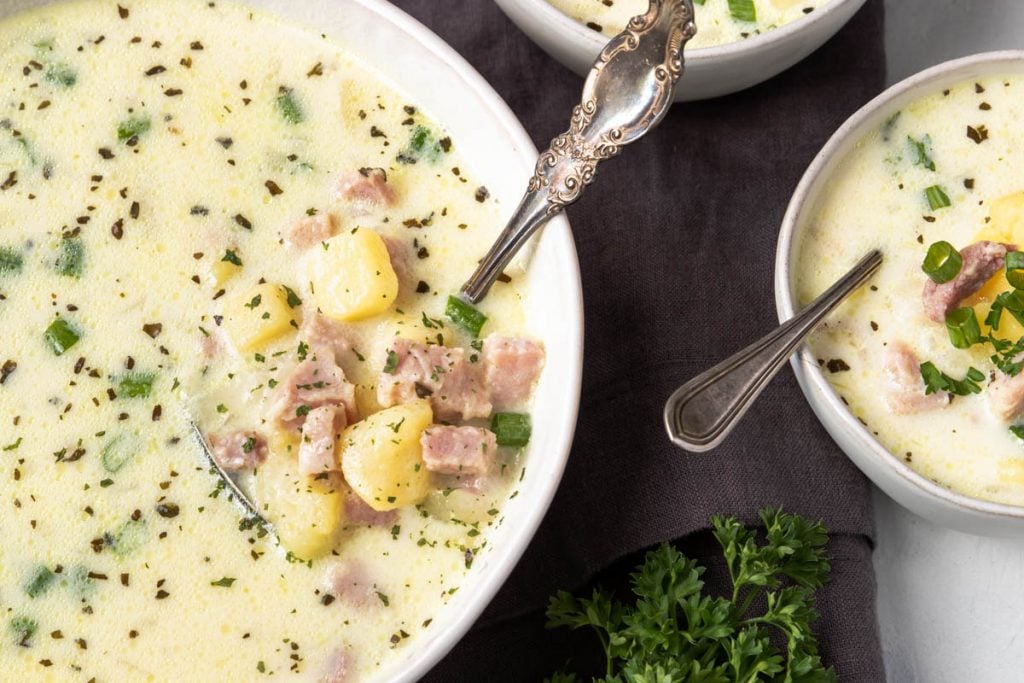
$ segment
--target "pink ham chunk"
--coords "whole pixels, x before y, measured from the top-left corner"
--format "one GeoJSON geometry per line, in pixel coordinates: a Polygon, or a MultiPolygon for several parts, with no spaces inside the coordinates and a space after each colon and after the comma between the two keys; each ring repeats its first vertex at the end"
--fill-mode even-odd
{"type": "Polygon", "coordinates": [[[324,592],[351,607],[365,607],[378,600],[376,593],[376,587],[363,563],[358,560],[341,560],[329,565],[324,575],[324,592]]]}
{"type": "Polygon", "coordinates": [[[470,426],[455,426],[433,425],[424,430],[421,436],[422,456],[427,470],[443,475],[463,475],[467,477],[476,477],[486,474],[492,465],[497,446],[495,434],[488,430],[470,426]]]}
{"type": "Polygon", "coordinates": [[[1012,421],[1024,411],[1024,371],[1014,376],[1005,375],[1001,373],[988,385],[987,390],[991,410],[998,418],[1006,422],[1012,421]]]}
{"type": "Polygon", "coordinates": [[[519,406],[527,401],[544,365],[545,351],[541,344],[531,339],[500,336],[492,333],[483,343],[483,358],[485,370],[485,382],[495,409],[505,409],[519,406]]]}
{"type": "Polygon", "coordinates": [[[381,372],[377,390],[378,402],[385,407],[429,397],[436,416],[442,419],[462,419],[483,418],[489,416],[492,408],[487,392],[481,381],[478,368],[466,361],[464,349],[420,344],[401,338],[396,340],[391,350],[397,362],[392,372],[381,372]]]}
{"type": "Polygon", "coordinates": [[[351,345],[341,325],[318,313],[313,313],[304,324],[300,332],[300,336],[308,345],[311,349],[326,350],[337,360],[343,354],[351,350],[351,345]]]}
{"type": "Polygon", "coordinates": [[[324,674],[319,680],[319,683],[347,683],[349,680],[349,673],[351,657],[347,648],[339,648],[333,652],[327,662],[324,674]]]}
{"type": "Polygon", "coordinates": [[[264,439],[254,432],[246,431],[238,431],[219,435],[208,435],[207,439],[210,447],[210,455],[218,465],[226,471],[233,472],[251,469],[259,466],[265,461],[267,454],[267,445],[264,439]]]}
{"type": "Polygon", "coordinates": [[[266,417],[290,429],[297,429],[302,426],[311,411],[322,406],[344,406],[347,422],[355,422],[358,418],[358,410],[356,406],[354,385],[347,381],[343,372],[336,362],[333,349],[326,347],[310,347],[307,356],[275,390],[266,417]]]}
{"type": "Polygon", "coordinates": [[[398,521],[399,515],[397,510],[379,511],[372,508],[356,494],[349,489],[345,499],[345,523],[349,526],[360,526],[391,527],[398,521]]]}
{"type": "Polygon", "coordinates": [[[971,244],[960,251],[962,262],[961,270],[955,278],[946,283],[938,284],[930,279],[926,281],[922,296],[925,313],[932,320],[939,323],[944,322],[947,315],[958,307],[961,301],[975,293],[992,277],[1004,268],[1006,252],[1017,250],[1017,246],[987,241],[982,241],[971,244]]]}
{"type": "Polygon", "coordinates": [[[920,367],[918,359],[912,350],[901,341],[889,343],[886,353],[885,368],[890,383],[886,389],[885,397],[889,410],[898,415],[909,415],[945,407],[951,401],[948,392],[937,392],[925,395],[926,388],[920,372],[920,367]]]}
{"type": "Polygon", "coordinates": [[[396,200],[395,192],[389,184],[386,171],[380,168],[361,168],[356,172],[345,175],[340,179],[336,188],[336,194],[338,198],[349,203],[355,208],[362,212],[371,212],[392,206],[396,200]]]}
{"type": "Polygon", "coordinates": [[[335,222],[330,214],[320,214],[304,217],[291,225],[285,230],[284,237],[287,246],[296,250],[304,250],[330,239],[336,232],[335,222]]]}
{"type": "Polygon", "coordinates": [[[313,476],[325,473],[340,471],[340,462],[336,447],[336,436],[345,428],[347,421],[345,410],[334,405],[324,405],[310,411],[302,426],[302,439],[299,447],[298,460],[299,471],[304,475],[313,476]]]}

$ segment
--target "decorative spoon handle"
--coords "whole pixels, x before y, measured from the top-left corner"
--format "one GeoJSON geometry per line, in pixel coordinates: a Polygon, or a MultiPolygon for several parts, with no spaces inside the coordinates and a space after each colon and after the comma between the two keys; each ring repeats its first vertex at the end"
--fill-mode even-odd
{"type": "Polygon", "coordinates": [[[553,216],[578,199],[584,188],[593,181],[598,163],[619,154],[621,147],[638,139],[659,123],[673,102],[676,85],[683,72],[683,46],[696,32],[692,0],[651,0],[647,12],[630,20],[625,30],[607,44],[593,66],[585,82],[581,103],[574,108],[569,130],[553,140],[549,148],[540,155],[526,193],[511,219],[488,254],[461,290],[461,297],[476,304],[484,298],[495,280],[530,236],[553,216]]]}
{"type": "Polygon", "coordinates": [[[681,386],[667,401],[664,414],[666,428],[673,443],[687,451],[702,452],[715,448],[729,434],[764,388],[818,323],[853,292],[866,282],[882,263],[882,253],[876,250],[871,252],[829,289],[804,310],[758,341],[681,386]]]}

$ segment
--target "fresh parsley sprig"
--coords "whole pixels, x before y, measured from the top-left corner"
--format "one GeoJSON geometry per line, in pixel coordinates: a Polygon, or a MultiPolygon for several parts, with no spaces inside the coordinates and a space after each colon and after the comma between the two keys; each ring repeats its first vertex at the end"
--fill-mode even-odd
{"type": "MultiPolygon", "coordinates": [[[[762,530],[749,530],[733,517],[713,517],[713,532],[723,551],[732,584],[731,598],[704,595],[703,568],[667,543],[649,552],[631,579],[636,604],[623,604],[602,590],[595,590],[590,598],[577,598],[564,590],[551,598],[547,611],[549,627],[594,628],[608,659],[603,683],[714,683],[784,681],[799,683],[836,681],[835,671],[822,665],[811,623],[815,620],[814,591],[826,581],[831,566],[824,549],[828,537],[822,525],[779,510],[761,510],[762,530]],[[773,645],[773,633],[785,639],[785,652],[773,645]]],[[[576,674],[560,673],[550,679],[554,683],[580,682],[576,674]]]]}

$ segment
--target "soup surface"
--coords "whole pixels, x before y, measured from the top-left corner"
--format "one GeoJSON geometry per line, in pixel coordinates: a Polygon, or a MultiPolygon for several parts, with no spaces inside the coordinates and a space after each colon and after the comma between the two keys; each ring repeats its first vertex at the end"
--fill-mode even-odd
{"type": "MultiPolygon", "coordinates": [[[[736,42],[766,32],[797,20],[824,4],[826,0],[706,0],[702,3],[694,2],[695,20],[698,30],[696,35],[687,45],[688,50],[736,42]]],[[[550,4],[574,19],[611,37],[621,32],[632,17],[645,13],[649,6],[648,0],[547,0],[550,4]]]]}
{"type": "Polygon", "coordinates": [[[363,680],[419,639],[471,569],[522,473],[519,449],[529,437],[528,396],[544,362],[541,345],[519,335],[525,324],[517,274],[498,284],[479,312],[448,300],[497,233],[497,207],[459,158],[457,143],[411,101],[322,36],[234,4],[193,0],[86,0],[26,13],[0,23],[0,537],[0,671],[11,680],[152,681],[363,680]],[[238,506],[204,452],[199,433],[220,466],[232,472],[269,526],[238,506]]]}
{"type": "Polygon", "coordinates": [[[944,486],[978,498],[1024,505],[1024,432],[1017,427],[1024,409],[1024,378],[1019,365],[1024,329],[1017,291],[1011,282],[1021,285],[1013,252],[1024,245],[1024,136],[1018,123],[1024,115],[1024,79],[1012,75],[962,83],[913,102],[864,139],[840,164],[806,226],[799,249],[797,291],[799,304],[806,305],[870,249],[879,246],[886,256],[881,271],[814,335],[809,344],[835,390],[884,446],[918,472],[944,486]],[[942,255],[945,241],[957,256],[925,264],[927,254],[942,255]]]}

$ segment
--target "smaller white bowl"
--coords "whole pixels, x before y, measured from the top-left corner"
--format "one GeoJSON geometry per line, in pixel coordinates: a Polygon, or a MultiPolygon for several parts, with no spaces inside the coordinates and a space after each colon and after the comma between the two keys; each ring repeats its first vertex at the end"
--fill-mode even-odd
{"type": "MultiPolygon", "coordinates": [[[[809,349],[805,345],[792,360],[794,372],[810,405],[829,433],[855,464],[884,492],[911,511],[940,525],[979,535],[1024,537],[1024,507],[990,502],[952,491],[919,474],[887,450],[851,413],[831,386],[809,349]]],[[[790,203],[781,228],[776,260],[775,279],[776,303],[780,322],[795,315],[795,269],[800,241],[819,197],[828,188],[831,175],[865,136],[895,113],[918,99],[946,87],[988,75],[1024,73],[1024,51],[1005,51],[980,54],[944,63],[913,76],[893,86],[867,104],[843,124],[818,154],[803,177],[790,203]]]]}
{"type": "MultiPolygon", "coordinates": [[[[866,0],[830,0],[807,16],[778,28],[741,41],[686,51],[684,76],[676,95],[677,102],[708,99],[736,92],[758,84],[791,67],[822,45],[850,20],[866,0]]],[[[544,0],[494,0],[509,18],[551,56],[581,76],[587,73],[609,38],[564,14],[544,0]]]]}

